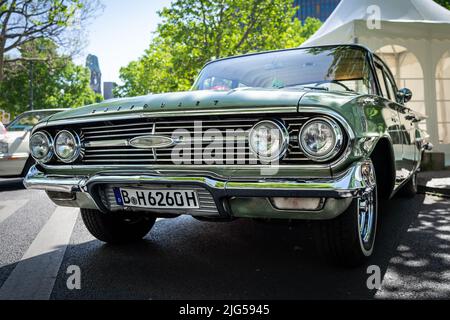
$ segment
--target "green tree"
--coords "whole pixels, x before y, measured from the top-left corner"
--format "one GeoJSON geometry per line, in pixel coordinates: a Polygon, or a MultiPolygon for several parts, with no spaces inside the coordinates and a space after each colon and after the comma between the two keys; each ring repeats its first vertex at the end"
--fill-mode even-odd
{"type": "Polygon", "coordinates": [[[450,10],[450,0],[433,0],[442,6],[450,10]]]}
{"type": "Polygon", "coordinates": [[[36,109],[51,108],[65,108],[76,107],[100,101],[102,97],[94,93],[90,87],[90,74],[88,68],[74,64],[70,57],[62,56],[57,53],[57,45],[48,40],[36,40],[26,44],[21,48],[24,59],[8,66],[5,71],[5,79],[0,84],[0,108],[6,111],[16,115],[28,110],[29,92],[29,62],[25,58],[33,55],[33,71],[34,105],[36,109]],[[46,57],[40,60],[39,57],[46,57]]]}
{"type": "Polygon", "coordinates": [[[4,69],[5,64],[13,63],[22,57],[7,57],[8,53],[18,49],[28,43],[38,39],[50,39],[59,45],[59,46],[68,50],[76,50],[82,47],[83,37],[83,29],[84,23],[90,20],[102,6],[98,0],[0,0],[0,83],[3,79],[4,69]]]}
{"type": "Polygon", "coordinates": [[[175,0],[169,8],[165,8],[159,12],[162,22],[158,27],[152,42],[142,58],[121,69],[120,76],[124,84],[116,89],[116,93],[123,96],[131,96],[143,94],[185,90],[189,89],[197,73],[205,63],[213,59],[256,51],[295,47],[299,45],[317,30],[320,25],[320,21],[313,19],[308,19],[303,26],[300,21],[293,18],[297,9],[292,4],[292,0],[175,0]]]}

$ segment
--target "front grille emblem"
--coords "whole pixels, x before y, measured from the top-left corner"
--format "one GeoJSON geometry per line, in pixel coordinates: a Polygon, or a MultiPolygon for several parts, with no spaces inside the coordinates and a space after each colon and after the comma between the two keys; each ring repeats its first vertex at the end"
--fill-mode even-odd
{"type": "Polygon", "coordinates": [[[176,141],[174,139],[164,136],[152,135],[148,135],[146,136],[142,136],[136,137],[128,141],[129,145],[135,148],[142,149],[149,149],[168,148],[175,145],[176,141]]]}

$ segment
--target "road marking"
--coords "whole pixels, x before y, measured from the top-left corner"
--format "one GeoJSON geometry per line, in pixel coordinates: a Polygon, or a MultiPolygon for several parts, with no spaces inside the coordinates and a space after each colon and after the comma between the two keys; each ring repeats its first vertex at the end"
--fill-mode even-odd
{"type": "Polygon", "coordinates": [[[15,212],[25,205],[29,200],[9,200],[5,201],[1,201],[0,217],[0,224],[15,212]]]}
{"type": "Polygon", "coordinates": [[[3,285],[0,289],[0,300],[48,300],[51,294],[68,244],[79,213],[79,209],[58,207],[45,225],[41,230],[22,258],[3,285]]]}

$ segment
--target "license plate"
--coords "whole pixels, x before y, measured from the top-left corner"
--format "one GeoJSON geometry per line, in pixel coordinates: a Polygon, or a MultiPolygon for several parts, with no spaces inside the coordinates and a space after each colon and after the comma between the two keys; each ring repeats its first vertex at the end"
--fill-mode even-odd
{"type": "Polygon", "coordinates": [[[192,190],[162,190],[144,189],[122,188],[113,188],[117,204],[121,206],[128,207],[150,208],[155,209],[191,209],[200,208],[197,193],[192,190]]]}

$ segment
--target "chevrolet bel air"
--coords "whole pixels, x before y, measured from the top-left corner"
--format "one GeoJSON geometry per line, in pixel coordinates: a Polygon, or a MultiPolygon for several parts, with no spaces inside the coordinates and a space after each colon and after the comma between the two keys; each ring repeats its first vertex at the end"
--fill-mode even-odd
{"type": "Polygon", "coordinates": [[[205,65],[190,91],[112,100],[56,114],[35,126],[30,141],[30,151],[36,162],[23,182],[27,188],[44,190],[57,205],[81,208],[82,218],[89,232],[99,240],[110,243],[132,242],[143,238],[152,228],[158,217],[168,218],[186,214],[203,221],[229,221],[240,218],[266,220],[307,220],[312,224],[318,248],[336,263],[353,266],[363,263],[374,253],[379,205],[397,194],[413,197],[417,190],[416,179],[423,152],[432,148],[425,133],[417,125],[424,117],[405,106],[412,96],[411,90],[397,88],[394,77],[384,62],[366,48],[356,45],[337,45],[263,52],[215,60],[205,65]]]}

